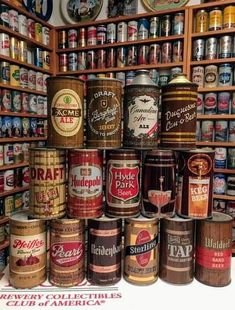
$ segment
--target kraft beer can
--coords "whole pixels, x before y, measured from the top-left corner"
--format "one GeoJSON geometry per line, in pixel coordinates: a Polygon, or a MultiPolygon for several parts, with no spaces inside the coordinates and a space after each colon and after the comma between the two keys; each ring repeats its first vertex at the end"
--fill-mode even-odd
{"type": "Polygon", "coordinates": [[[20,40],[19,43],[19,60],[23,62],[27,62],[27,42],[26,42],[22,40],[20,40]]]}

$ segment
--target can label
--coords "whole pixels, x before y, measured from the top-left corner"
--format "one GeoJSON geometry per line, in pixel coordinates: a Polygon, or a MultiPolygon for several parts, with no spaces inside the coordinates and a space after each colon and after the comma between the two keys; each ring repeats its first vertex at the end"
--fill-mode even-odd
{"type": "Polygon", "coordinates": [[[63,89],[56,93],[52,100],[51,111],[51,120],[55,130],[59,134],[63,136],[72,136],[76,134],[80,130],[82,123],[82,104],[80,98],[76,92],[70,89],[63,89]]]}
{"type": "Polygon", "coordinates": [[[63,242],[53,243],[50,250],[51,251],[51,255],[50,256],[54,264],[60,267],[71,267],[79,263],[84,257],[84,247],[85,249],[83,242],[79,241],[71,241],[67,242],[63,242]]]}

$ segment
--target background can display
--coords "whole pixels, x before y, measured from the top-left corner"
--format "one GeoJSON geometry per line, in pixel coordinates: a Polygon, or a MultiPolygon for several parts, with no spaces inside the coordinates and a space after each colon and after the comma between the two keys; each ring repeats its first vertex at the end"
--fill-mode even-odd
{"type": "Polygon", "coordinates": [[[158,276],[159,257],[158,256],[158,219],[148,219],[141,217],[134,219],[126,219],[125,222],[124,254],[124,278],[129,282],[133,284],[142,285],[152,284],[157,280],[158,276]]]}
{"type": "Polygon", "coordinates": [[[42,220],[28,220],[28,214],[24,212],[19,212],[10,217],[10,246],[9,269],[9,279],[12,286],[18,288],[31,288],[37,286],[46,280],[46,222],[42,220]]]}
{"type": "Polygon", "coordinates": [[[50,224],[50,263],[49,280],[52,284],[57,286],[64,287],[74,286],[82,282],[85,276],[85,244],[84,231],[85,229],[83,220],[71,219],[53,219],[50,224]]]}
{"type": "Polygon", "coordinates": [[[211,286],[215,286],[219,287],[228,285],[231,280],[231,274],[232,230],[232,217],[228,215],[221,213],[217,212],[213,212],[211,219],[200,221],[197,222],[196,245],[195,274],[195,278],[199,281],[207,285],[211,286]]]}
{"type": "Polygon", "coordinates": [[[177,284],[185,284],[189,283],[193,280],[194,266],[194,220],[190,219],[184,219],[177,217],[172,218],[166,218],[162,219],[161,225],[160,236],[160,256],[159,273],[159,277],[163,280],[170,283],[177,284]]]}
{"type": "Polygon", "coordinates": [[[50,116],[48,119],[48,146],[59,147],[64,148],[79,147],[83,146],[83,117],[84,111],[83,107],[84,87],[84,82],[76,78],[70,77],[51,77],[47,79],[48,105],[48,112],[50,116]]]}
{"type": "Polygon", "coordinates": [[[121,239],[121,235],[122,219],[111,219],[105,217],[97,219],[88,219],[88,250],[87,273],[87,278],[90,283],[97,285],[111,285],[117,283],[121,278],[121,252],[122,246],[121,239]]]}

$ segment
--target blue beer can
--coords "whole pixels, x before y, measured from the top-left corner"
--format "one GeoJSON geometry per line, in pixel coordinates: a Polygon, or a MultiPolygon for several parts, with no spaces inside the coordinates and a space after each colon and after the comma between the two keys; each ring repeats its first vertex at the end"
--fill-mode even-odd
{"type": "Polygon", "coordinates": [[[12,137],[12,118],[8,116],[2,118],[2,137],[12,137]]]}
{"type": "Polygon", "coordinates": [[[42,48],[35,48],[34,51],[34,65],[38,67],[43,67],[43,53],[42,48]]]}
{"type": "Polygon", "coordinates": [[[231,64],[225,63],[227,64],[223,64],[219,65],[219,85],[217,86],[232,86],[233,80],[233,76],[232,72],[233,66],[231,64]]]}
{"type": "Polygon", "coordinates": [[[144,18],[142,18],[138,20],[138,40],[147,39],[149,36],[149,25],[150,27],[148,19],[144,18]]]}
{"type": "Polygon", "coordinates": [[[215,168],[219,168],[224,169],[226,168],[227,156],[227,150],[226,148],[218,147],[216,148],[215,149],[215,168]]]}
{"type": "Polygon", "coordinates": [[[226,176],[223,174],[214,174],[214,179],[213,186],[214,184],[213,190],[214,194],[219,194],[217,195],[225,194],[226,190],[226,176]]]}
{"type": "Polygon", "coordinates": [[[12,121],[12,125],[13,135],[15,137],[21,137],[22,135],[22,119],[19,117],[13,117],[12,121]]]}
{"type": "Polygon", "coordinates": [[[37,118],[30,118],[30,136],[32,137],[36,137],[37,135],[37,118]]]}

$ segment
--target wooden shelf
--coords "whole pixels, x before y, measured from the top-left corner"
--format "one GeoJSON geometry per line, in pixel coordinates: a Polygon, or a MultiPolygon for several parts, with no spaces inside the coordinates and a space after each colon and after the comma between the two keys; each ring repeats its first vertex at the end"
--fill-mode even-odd
{"type": "Polygon", "coordinates": [[[29,186],[26,186],[22,187],[18,187],[14,189],[9,191],[5,191],[2,193],[0,193],[0,197],[8,196],[16,193],[29,190],[29,186]]]}
{"type": "Polygon", "coordinates": [[[20,66],[35,70],[35,71],[40,72],[47,74],[51,74],[50,70],[45,69],[41,67],[36,66],[31,64],[14,59],[13,59],[10,57],[4,55],[0,55],[0,60],[7,61],[5,62],[10,62],[12,64],[20,65],[20,66]]]}
{"type": "Polygon", "coordinates": [[[235,118],[235,114],[208,114],[206,115],[197,115],[197,120],[208,120],[206,119],[213,120],[231,120],[229,119],[234,120],[235,118]]]}
{"type": "MultiPolygon", "coordinates": [[[[192,33],[192,37],[193,39],[195,38],[206,37],[219,36],[229,34],[234,34],[235,28],[228,28],[226,29],[225,29],[213,31],[202,32],[192,33]]],[[[217,6],[216,4],[215,6],[217,6]]]]}
{"type": "Polygon", "coordinates": [[[0,250],[2,250],[8,247],[9,245],[9,241],[7,240],[5,240],[4,243],[0,244],[0,250]]]}
{"type": "Polygon", "coordinates": [[[229,174],[235,174],[235,169],[226,169],[218,168],[214,168],[214,173],[218,173],[229,174]]]}
{"type": "Polygon", "coordinates": [[[38,95],[46,96],[48,94],[45,92],[43,92],[27,88],[23,88],[18,86],[13,86],[9,84],[0,83],[0,88],[4,88],[12,90],[18,90],[18,91],[30,93],[38,95]]]}
{"type": "Polygon", "coordinates": [[[209,146],[214,147],[233,147],[235,146],[234,142],[211,142],[197,141],[196,144],[198,146],[211,147],[209,146]]]}
{"type": "Polygon", "coordinates": [[[223,195],[221,195],[213,194],[213,199],[226,200],[228,200],[235,201],[235,196],[223,195]]]}
{"type": "Polygon", "coordinates": [[[0,171],[11,169],[12,169],[28,166],[29,164],[29,162],[23,162],[21,163],[11,164],[0,166],[0,171]]]}
{"type": "Polygon", "coordinates": [[[47,139],[47,137],[24,137],[16,138],[18,137],[14,137],[10,138],[0,138],[0,143],[13,143],[20,142],[37,141],[46,141],[47,139]]]}
{"type": "Polygon", "coordinates": [[[231,4],[232,1],[230,0],[226,0],[218,1],[219,0],[208,3],[204,3],[199,5],[198,4],[193,6],[192,7],[193,10],[198,9],[203,9],[213,7],[224,6],[228,4],[231,4]]]}
{"type": "Polygon", "coordinates": [[[7,223],[9,221],[9,217],[4,216],[4,218],[0,219],[0,225],[4,223],[7,223]]]}
{"type": "Polygon", "coordinates": [[[40,118],[47,119],[47,116],[45,115],[41,115],[29,113],[19,112],[8,112],[0,111],[0,116],[11,116],[15,117],[13,116],[20,117],[25,117],[40,118]]]}
{"type": "Polygon", "coordinates": [[[86,51],[87,50],[110,48],[126,46],[133,45],[149,44],[154,43],[158,43],[168,41],[184,39],[184,35],[171,35],[173,36],[164,37],[150,38],[142,40],[130,41],[120,42],[110,43],[99,45],[88,45],[84,47],[71,48],[59,49],[56,50],[57,53],[62,53],[86,51]]]}
{"type": "Polygon", "coordinates": [[[17,39],[25,41],[30,46],[36,47],[40,47],[45,50],[49,51],[53,51],[54,50],[50,47],[40,42],[30,38],[17,32],[12,30],[9,28],[5,26],[0,25],[0,32],[3,32],[8,34],[13,37],[17,38],[17,39]]]}
{"type": "Polygon", "coordinates": [[[225,87],[221,87],[205,88],[199,87],[198,90],[199,93],[216,92],[232,91],[234,91],[235,93],[235,86],[229,86],[225,87]]]}
{"type": "MultiPolygon", "coordinates": [[[[231,58],[216,59],[210,60],[195,61],[191,61],[190,65],[193,66],[207,65],[211,65],[213,61],[213,64],[217,64],[230,63],[235,63],[235,57],[233,57],[231,58]]],[[[235,28],[234,31],[235,33],[235,28]]]]}

